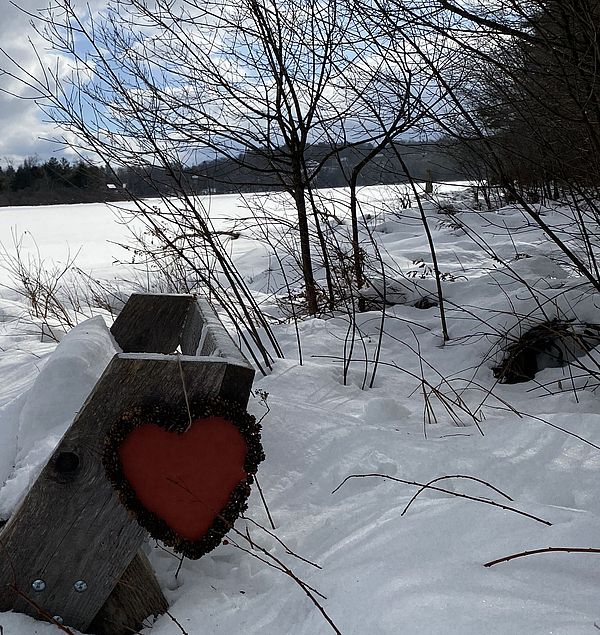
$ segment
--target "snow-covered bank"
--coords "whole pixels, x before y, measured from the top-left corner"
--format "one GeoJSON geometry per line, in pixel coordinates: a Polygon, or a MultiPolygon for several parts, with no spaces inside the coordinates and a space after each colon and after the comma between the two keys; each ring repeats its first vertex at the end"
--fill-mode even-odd
{"type": "MultiPolygon", "coordinates": [[[[486,561],[537,547],[598,547],[600,504],[597,489],[600,466],[600,404],[595,381],[581,369],[598,358],[598,350],[565,368],[545,368],[531,382],[498,386],[493,369],[502,359],[508,340],[544,318],[597,323],[597,298],[529,220],[515,207],[485,213],[466,209],[466,194],[459,190],[440,194],[460,211],[449,216],[428,202],[427,210],[443,275],[451,341],[442,347],[438,308],[418,309],[413,305],[424,296],[435,297],[428,252],[417,210],[393,208],[395,193],[386,188],[368,188],[362,198],[374,209],[368,220],[388,269],[405,273],[395,277],[397,305],[388,307],[379,366],[370,389],[381,318],[379,311],[358,315],[360,333],[345,386],[342,358],[349,323],[344,313],[299,323],[304,365],[299,365],[294,325],[281,323],[274,330],[286,354],[267,377],[258,377],[254,388],[268,394],[262,437],[267,457],[258,475],[281,540],[299,555],[321,566],[320,570],[286,553],[283,547],[251,521],[247,523],[251,538],[285,561],[300,578],[326,596],[323,606],[343,635],[538,633],[578,634],[592,632],[599,619],[595,555],[547,553],[485,569],[486,561]],[[334,492],[347,477],[368,474],[421,483],[452,475],[436,485],[445,489],[506,504],[531,516],[438,491],[424,491],[403,514],[418,487],[375,476],[351,479],[334,492]],[[513,498],[512,503],[488,485],[513,498]],[[478,477],[489,485],[461,477],[478,477]]],[[[196,562],[186,561],[175,580],[179,560],[152,544],[147,547],[176,619],[189,634],[306,635],[334,632],[296,583],[229,543],[196,562]]],[[[40,342],[23,317],[24,303],[13,291],[0,289],[0,481],[27,469],[34,443],[51,446],[59,437],[60,417],[23,416],[33,392],[38,404],[56,379],[80,372],[87,358],[97,360],[97,367],[83,371],[90,383],[113,349],[98,322],[80,326],[60,346],[93,328],[75,357],[49,356],[54,345],[40,342]]],[[[3,235],[14,225],[33,234],[44,257],[59,259],[60,234],[44,230],[66,224],[71,251],[81,246],[84,265],[105,273],[118,255],[112,242],[126,239],[126,228],[115,223],[107,210],[96,207],[89,217],[75,206],[33,212],[14,210],[0,212],[3,235]]],[[[231,248],[251,288],[272,303],[266,283],[276,273],[261,246],[244,233],[231,248]]],[[[242,215],[239,198],[229,196],[210,199],[211,212],[220,227],[229,227],[242,215]]],[[[59,632],[20,615],[3,614],[0,619],[7,635],[59,632]]],[[[182,630],[165,615],[143,634],[174,635],[182,630]]],[[[266,528],[269,522],[257,492],[252,493],[248,515],[266,528]]],[[[560,232],[568,229],[562,209],[542,210],[560,232]]],[[[256,396],[248,407],[259,418],[265,414],[264,400],[256,396]]],[[[0,489],[0,509],[9,509],[16,496],[0,489]]],[[[60,390],[74,402],[85,392],[83,380],[77,390],[60,390]]]]}

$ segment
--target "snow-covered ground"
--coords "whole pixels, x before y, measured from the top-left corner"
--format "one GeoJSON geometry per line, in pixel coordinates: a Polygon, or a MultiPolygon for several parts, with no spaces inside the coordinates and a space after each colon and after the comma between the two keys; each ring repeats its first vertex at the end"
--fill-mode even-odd
{"type": "MultiPolygon", "coordinates": [[[[535,226],[517,209],[509,206],[493,211],[470,210],[467,188],[449,186],[425,204],[443,274],[450,342],[443,346],[438,308],[419,309],[414,306],[421,298],[436,296],[430,257],[417,208],[398,205],[399,193],[389,188],[365,188],[361,194],[369,227],[379,246],[397,304],[387,308],[379,365],[372,383],[373,360],[381,328],[381,311],[361,313],[356,319],[363,339],[357,339],[346,383],[343,378],[343,352],[349,325],[344,313],[301,321],[299,327],[304,363],[299,365],[294,324],[282,323],[273,328],[286,355],[266,378],[257,374],[255,389],[268,394],[262,436],[267,458],[258,475],[280,540],[319,569],[287,553],[283,546],[252,522],[247,522],[250,537],[288,565],[300,579],[327,597],[319,602],[343,635],[593,633],[599,626],[597,554],[552,553],[532,556],[486,568],[483,563],[526,550],[547,547],[599,547],[600,403],[593,372],[600,360],[599,348],[566,367],[541,370],[533,381],[511,385],[498,384],[492,369],[501,361],[507,333],[517,336],[543,319],[598,324],[597,298],[535,226]],[[440,477],[440,491],[426,490],[406,509],[418,486],[440,477]],[[497,501],[511,510],[456,496],[452,492],[497,501]],[[455,206],[456,214],[441,213],[439,204],[455,206]]],[[[25,303],[4,271],[0,272],[0,336],[0,514],[6,517],[61,434],[113,352],[100,317],[80,325],[59,344],[40,341],[38,325],[26,317],[25,303]],[[49,408],[43,429],[33,423],[40,408],[49,408]]],[[[185,561],[176,579],[179,560],[151,543],[148,550],[174,616],[188,634],[311,635],[334,632],[297,583],[229,542],[196,562],[185,561]]],[[[0,236],[7,252],[13,249],[11,235],[24,236],[22,251],[57,262],[79,251],[77,264],[97,278],[127,278],[127,252],[114,244],[126,241],[128,230],[104,204],[0,209],[0,236]]],[[[235,260],[260,299],[271,302],[266,283],[273,278],[273,265],[264,248],[243,231],[240,239],[231,243],[235,260]]],[[[245,213],[239,197],[222,196],[206,201],[218,227],[228,228],[245,213]]],[[[59,632],[56,628],[17,614],[1,614],[5,635],[59,632]]],[[[538,208],[563,237],[571,223],[563,208],[538,208]]],[[[142,633],[174,635],[183,630],[167,615],[142,633]]],[[[258,524],[269,526],[259,495],[252,493],[248,514],[258,524]]],[[[257,394],[248,407],[259,418],[265,414],[264,401],[257,394]]],[[[277,209],[277,196],[264,202],[277,209]]]]}

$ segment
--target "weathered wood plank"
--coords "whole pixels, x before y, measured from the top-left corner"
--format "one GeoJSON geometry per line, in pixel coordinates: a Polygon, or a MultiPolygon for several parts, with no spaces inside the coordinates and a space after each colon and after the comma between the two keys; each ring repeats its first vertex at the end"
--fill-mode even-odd
{"type": "MultiPolygon", "coordinates": [[[[133,558],[146,533],[129,517],[106,479],[99,455],[107,431],[114,420],[125,410],[149,397],[177,407],[185,403],[181,372],[190,399],[217,396],[236,398],[236,390],[224,383],[228,367],[224,360],[155,355],[118,354],[111,362],[73,424],[23,502],[0,533],[0,549],[4,556],[0,561],[0,610],[15,610],[36,616],[36,610],[11,590],[12,584],[31,597],[51,615],[60,615],[66,623],[84,632],[101,608],[133,558]],[[88,589],[80,594],[72,586],[78,579],[86,582],[88,589]],[[32,590],[32,582],[37,579],[45,580],[45,589],[38,592],[32,590]]],[[[239,401],[244,403],[247,388],[240,384],[239,401]]],[[[248,380],[252,372],[244,369],[241,376],[248,380]]]]}
{"type": "Polygon", "coordinates": [[[139,548],[146,535],[122,507],[107,480],[100,460],[105,436],[113,421],[128,408],[151,400],[174,406],[185,404],[184,387],[190,400],[217,396],[247,405],[254,373],[206,300],[196,302],[193,296],[133,295],[111,329],[117,342],[125,352],[114,357],[32,488],[0,534],[0,610],[12,609],[39,617],[34,606],[15,593],[15,588],[33,600],[48,615],[61,617],[65,623],[83,631],[89,628],[100,635],[125,635],[137,629],[146,616],[163,612],[167,605],[149,564],[139,548]],[[43,579],[43,589],[34,590],[32,582],[43,579]],[[171,355],[179,345],[183,355],[171,355]]]}
{"type": "Polygon", "coordinates": [[[196,356],[201,338],[204,325],[203,317],[198,304],[194,300],[189,307],[183,329],[181,334],[180,343],[181,352],[185,355],[189,355],[196,356]]]}
{"type": "Polygon", "coordinates": [[[197,302],[197,306],[201,316],[201,320],[204,328],[202,334],[200,347],[197,354],[201,356],[211,356],[215,355],[233,360],[241,364],[250,365],[248,361],[243,355],[211,306],[206,300],[201,298],[197,302]]]}
{"type": "Polygon", "coordinates": [[[189,308],[194,304],[194,298],[190,295],[169,295],[133,294],[111,327],[111,332],[119,345],[124,352],[174,353],[179,345],[189,308]]]}
{"type": "Polygon", "coordinates": [[[119,632],[128,635],[141,629],[142,625],[148,626],[153,616],[161,614],[168,610],[168,604],[163,595],[148,559],[142,551],[138,552],[122,576],[104,605],[94,619],[89,628],[94,635],[113,635],[119,632]]]}
{"type": "MultiPolygon", "coordinates": [[[[152,569],[143,552],[139,551],[117,584],[90,626],[91,631],[99,635],[129,634],[132,630],[138,630],[146,617],[163,613],[168,609],[168,605],[157,582],[152,569]]],[[[205,299],[199,302],[192,302],[188,309],[180,339],[180,348],[183,355],[195,356],[198,352],[203,330],[206,324],[205,334],[224,331],[221,321],[213,321],[214,311],[205,299]]],[[[220,396],[237,401],[243,405],[247,404],[253,380],[254,372],[236,346],[233,352],[227,344],[225,352],[235,356],[244,366],[228,368],[220,396]]],[[[216,339],[225,340],[230,337],[226,334],[211,338],[216,349],[216,339]]]]}
{"type": "Polygon", "coordinates": [[[246,366],[232,364],[228,364],[225,368],[225,372],[220,393],[220,397],[227,400],[234,401],[246,406],[250,396],[254,375],[254,370],[246,366]]]}

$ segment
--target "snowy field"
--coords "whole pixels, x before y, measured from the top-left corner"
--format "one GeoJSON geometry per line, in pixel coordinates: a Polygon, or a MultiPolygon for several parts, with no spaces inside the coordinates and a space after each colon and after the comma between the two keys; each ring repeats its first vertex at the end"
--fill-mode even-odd
{"type": "MultiPolygon", "coordinates": [[[[372,387],[373,359],[381,328],[381,311],[364,312],[356,317],[363,338],[357,340],[345,386],[342,361],[349,322],[343,313],[303,320],[299,325],[304,363],[299,365],[294,324],[283,322],[273,327],[286,355],[266,378],[257,374],[255,389],[268,393],[268,411],[262,423],[266,458],[258,474],[280,540],[316,567],[287,553],[284,547],[255,524],[246,523],[253,539],[286,563],[299,578],[325,596],[321,604],[342,635],[451,634],[585,634],[600,630],[598,595],[598,554],[558,553],[535,555],[485,568],[487,562],[527,550],[548,547],[600,548],[600,404],[596,381],[600,350],[594,348],[565,367],[543,369],[532,381],[510,385],[497,383],[493,369],[502,359],[507,333],[517,336],[541,320],[598,324],[598,299],[524,214],[510,205],[491,211],[474,210],[467,187],[444,188],[425,203],[443,274],[450,342],[443,346],[438,308],[415,308],[420,299],[436,296],[430,257],[417,208],[398,205],[399,193],[389,188],[365,188],[361,194],[367,221],[387,268],[394,305],[387,308],[379,363],[372,387]],[[419,487],[401,481],[424,484],[441,477],[437,490],[426,490],[406,509],[419,487]]],[[[40,323],[28,316],[26,304],[6,270],[0,270],[0,431],[0,518],[7,519],[114,352],[101,317],[83,323],[60,342],[40,341],[40,323]]],[[[335,632],[293,580],[227,543],[196,562],[186,560],[176,578],[179,560],[150,542],[148,551],[177,623],[163,615],[143,635],[209,634],[314,635],[335,632]]],[[[57,263],[78,252],[77,265],[98,279],[131,279],[127,252],[116,244],[128,240],[128,230],[104,204],[0,209],[0,237],[7,255],[15,252],[12,236],[23,237],[22,254],[57,263]]],[[[275,306],[269,287],[274,267],[264,248],[244,232],[231,246],[234,258],[258,298],[275,306]]],[[[244,213],[241,198],[230,195],[207,200],[216,226],[229,230],[244,213]]],[[[0,617],[4,635],[59,633],[58,628],[7,612],[0,617]]],[[[559,207],[539,210],[562,237],[571,225],[567,211],[559,207]]],[[[269,522],[259,496],[253,491],[247,514],[262,526],[269,522]]],[[[259,419],[266,411],[258,396],[248,406],[259,419]]]]}

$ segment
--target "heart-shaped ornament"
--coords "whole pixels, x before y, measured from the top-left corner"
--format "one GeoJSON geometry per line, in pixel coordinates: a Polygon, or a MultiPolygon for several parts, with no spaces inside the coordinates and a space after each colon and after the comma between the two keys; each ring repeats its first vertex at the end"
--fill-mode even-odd
{"type": "Polygon", "coordinates": [[[106,439],[103,461],[108,476],[123,503],[150,534],[189,558],[198,558],[217,546],[245,508],[253,477],[264,456],[260,440],[260,425],[237,405],[218,400],[211,400],[180,410],[158,405],[134,408],[124,413],[111,428],[106,439]]]}

